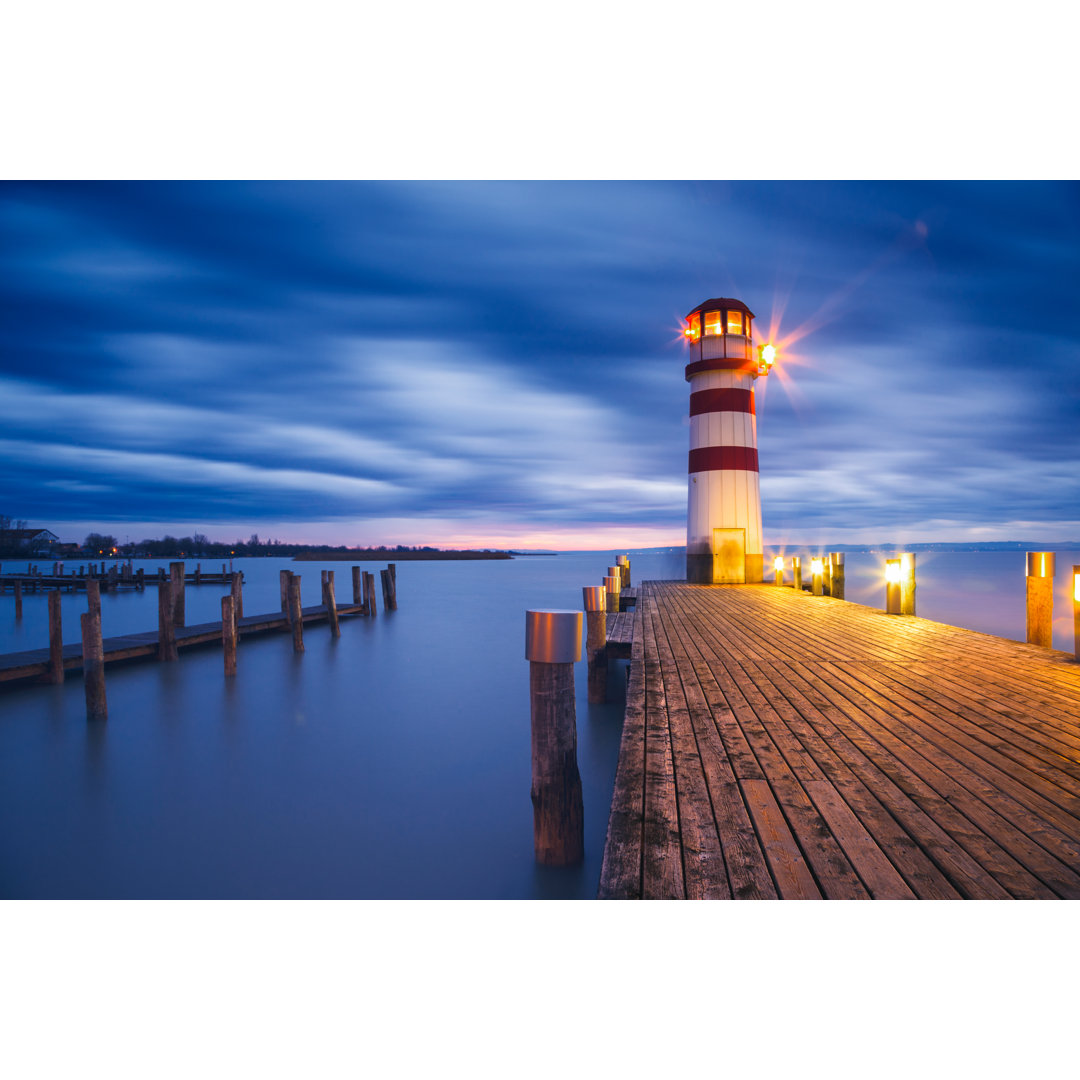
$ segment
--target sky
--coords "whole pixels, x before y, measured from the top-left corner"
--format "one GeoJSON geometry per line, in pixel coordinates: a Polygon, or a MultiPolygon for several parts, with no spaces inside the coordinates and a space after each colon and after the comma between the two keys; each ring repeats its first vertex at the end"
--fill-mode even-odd
{"type": "Polygon", "coordinates": [[[756,383],[762,505],[766,544],[1080,539],[1080,347],[1075,290],[1080,277],[1080,185],[1048,182],[428,182],[0,183],[0,511],[75,541],[97,529],[128,539],[201,532],[225,542],[250,536],[319,543],[580,549],[684,544],[689,400],[681,317],[710,296],[739,297],[756,313],[755,340],[780,343],[777,371],[756,383]]]}

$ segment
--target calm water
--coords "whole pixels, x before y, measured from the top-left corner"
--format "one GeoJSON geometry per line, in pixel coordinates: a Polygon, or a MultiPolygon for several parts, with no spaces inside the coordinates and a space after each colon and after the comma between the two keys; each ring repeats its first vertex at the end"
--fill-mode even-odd
{"type": "MultiPolygon", "coordinates": [[[[580,606],[582,585],[598,583],[615,554],[590,552],[498,562],[398,563],[399,611],[343,621],[337,642],[323,625],[305,631],[306,654],[296,657],[286,634],[241,641],[238,677],[225,682],[218,648],[184,651],[179,662],[107,668],[108,724],[86,725],[82,682],[0,690],[0,895],[8,897],[592,898],[596,893],[621,728],[625,663],[612,665],[609,705],[586,704],[584,664],[576,667],[579,750],[586,818],[586,861],[579,869],[542,869],[533,863],[527,662],[523,659],[525,608],[580,606]]],[[[1023,554],[1013,553],[918,554],[918,615],[1012,638],[1024,637],[1023,554]]],[[[336,568],[339,598],[350,594],[348,565],[236,559],[245,576],[245,612],[256,613],[279,608],[278,572],[283,565],[302,573],[304,603],[318,603],[320,568],[336,568]]],[[[0,651],[44,647],[48,639],[45,594],[26,595],[22,623],[14,623],[12,595],[0,597],[0,651]]],[[[157,592],[102,595],[104,635],[157,628],[157,592]]],[[[847,597],[879,608],[885,603],[880,556],[847,555],[847,597]]],[[[1080,552],[1058,552],[1055,647],[1072,651],[1071,569],[1080,552]]],[[[684,577],[684,556],[680,550],[632,554],[634,579],[684,577]]],[[[187,592],[187,623],[219,619],[222,587],[204,586],[187,592]]],[[[64,634],[75,641],[85,595],[63,596],[64,634]]]]}

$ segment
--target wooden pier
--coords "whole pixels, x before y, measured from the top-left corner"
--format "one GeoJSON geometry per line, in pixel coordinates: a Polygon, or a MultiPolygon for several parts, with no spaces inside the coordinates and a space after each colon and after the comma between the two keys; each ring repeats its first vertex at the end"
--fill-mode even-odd
{"type": "Polygon", "coordinates": [[[600,898],[876,898],[1080,898],[1080,664],[1069,654],[771,585],[699,586],[670,582],[644,582],[633,613],[608,616],[609,640],[630,641],[631,664],[624,727],[599,891],[600,898]]]}
{"type": "MultiPolygon", "coordinates": [[[[106,638],[103,643],[105,664],[136,659],[157,660],[159,647],[159,632],[155,630],[106,638]]],[[[0,683],[25,679],[42,679],[48,674],[50,651],[48,647],[0,655],[0,683]]],[[[222,645],[222,621],[173,628],[175,643],[179,650],[199,645],[222,645]]],[[[288,631],[291,626],[287,613],[281,611],[243,617],[238,620],[240,638],[244,639],[257,634],[288,631]]],[[[63,665],[65,671],[81,671],[83,664],[82,644],[77,641],[63,646],[63,665]]],[[[302,608],[303,625],[330,621],[330,613],[325,605],[302,608]]],[[[363,604],[336,605],[336,615],[340,618],[366,614],[363,604]]]]}

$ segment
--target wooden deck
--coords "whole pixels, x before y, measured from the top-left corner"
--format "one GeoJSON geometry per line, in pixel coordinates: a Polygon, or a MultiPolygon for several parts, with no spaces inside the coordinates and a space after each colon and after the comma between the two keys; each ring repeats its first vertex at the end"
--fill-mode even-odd
{"type": "MultiPolygon", "coordinates": [[[[156,630],[107,638],[103,641],[105,663],[138,659],[156,659],[159,634],[156,630]]],[[[48,672],[49,648],[38,649],[0,655],[0,682],[42,678],[48,672]]],[[[178,651],[195,645],[222,644],[222,623],[218,621],[177,628],[175,634],[178,651]]],[[[290,624],[285,613],[281,611],[242,617],[239,622],[241,640],[261,633],[290,631],[290,624]]],[[[81,640],[63,645],[64,671],[82,671],[82,649],[81,640]]],[[[302,614],[304,624],[329,621],[328,610],[324,605],[303,607],[302,614]]],[[[346,604],[336,606],[339,619],[364,614],[363,605],[346,604]]]]}
{"type": "Polygon", "coordinates": [[[630,659],[633,634],[634,614],[630,612],[622,612],[618,614],[607,614],[606,621],[607,655],[608,659],[630,659]]]}
{"type": "Polygon", "coordinates": [[[698,586],[669,582],[644,582],[633,615],[631,670],[623,734],[599,892],[600,898],[1080,898],[1080,665],[1068,654],[770,585],[698,586]]]}

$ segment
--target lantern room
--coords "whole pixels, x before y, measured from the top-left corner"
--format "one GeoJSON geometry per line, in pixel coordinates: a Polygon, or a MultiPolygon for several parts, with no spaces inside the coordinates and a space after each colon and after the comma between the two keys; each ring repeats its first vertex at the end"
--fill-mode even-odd
{"type": "Polygon", "coordinates": [[[745,371],[755,376],[767,374],[772,365],[772,354],[767,358],[755,355],[752,338],[753,312],[741,301],[730,298],[712,298],[701,303],[687,315],[684,334],[689,346],[690,358],[688,374],[695,364],[718,360],[727,361],[718,367],[745,371]]]}

